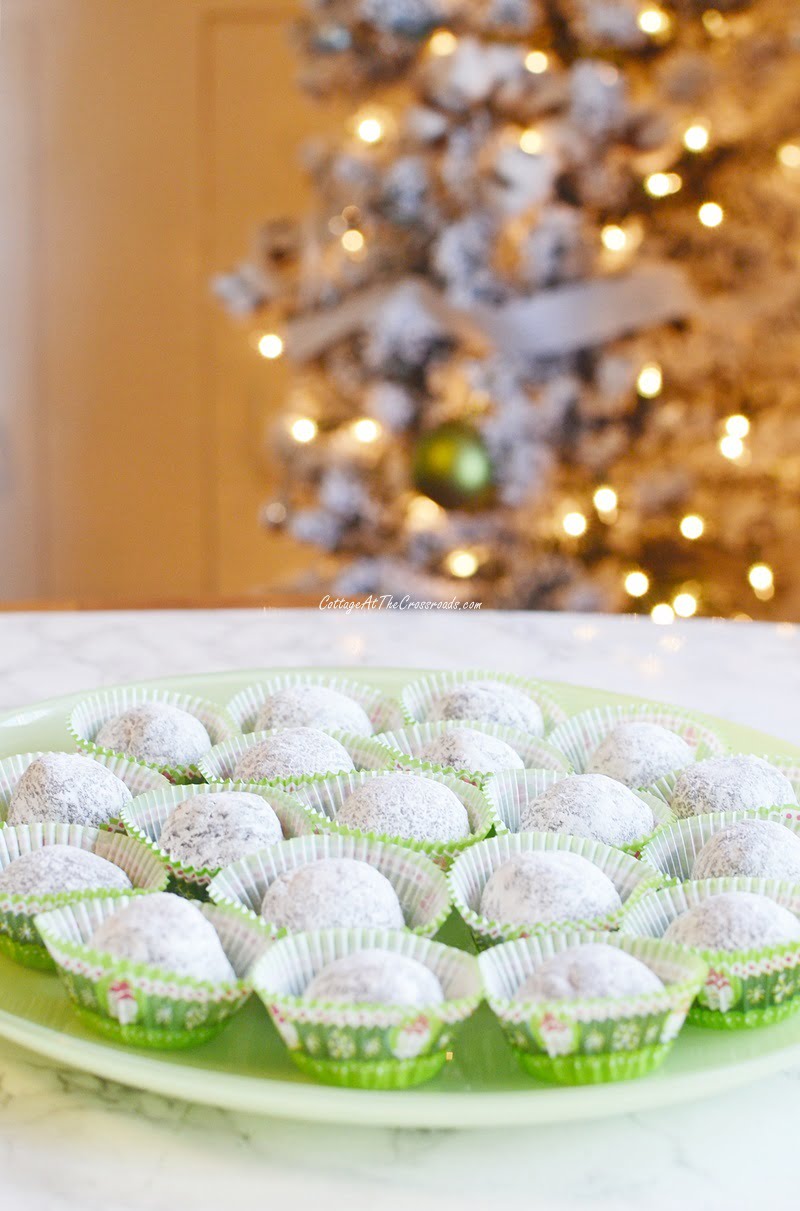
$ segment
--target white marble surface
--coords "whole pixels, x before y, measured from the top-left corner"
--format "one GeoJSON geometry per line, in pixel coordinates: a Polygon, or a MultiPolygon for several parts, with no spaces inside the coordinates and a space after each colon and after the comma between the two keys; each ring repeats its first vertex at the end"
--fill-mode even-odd
{"type": "MultiPolygon", "coordinates": [[[[178,1207],[198,1211],[250,1205],[288,1210],[317,1204],[329,1211],[480,1208],[609,1209],[736,1208],[758,1204],[781,1210],[797,1204],[793,1164],[800,1099],[800,1071],[793,1070],[727,1095],[675,1108],[598,1122],[493,1133],[371,1130],[311,1127],[193,1107],[63,1069],[0,1041],[0,1207],[21,1211],[161,1211],[178,1207]]],[[[696,621],[660,629],[647,620],[485,613],[473,615],[227,611],[223,612],[0,615],[0,710],[40,698],[130,679],[258,665],[464,666],[478,664],[661,698],[734,718],[795,741],[800,740],[800,628],[696,621]]]]}

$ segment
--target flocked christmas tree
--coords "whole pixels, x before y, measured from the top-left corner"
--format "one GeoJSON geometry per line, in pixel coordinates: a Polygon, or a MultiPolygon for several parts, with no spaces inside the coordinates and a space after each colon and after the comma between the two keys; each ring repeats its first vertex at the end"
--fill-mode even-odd
{"type": "Polygon", "coordinates": [[[286,492],[265,506],[264,519],[330,551],[331,584],[342,593],[386,591],[422,598],[466,597],[517,607],[652,609],[659,620],[700,612],[800,615],[800,571],[793,550],[800,517],[800,26],[783,0],[706,9],[688,0],[663,6],[646,0],[320,0],[299,27],[307,87],[322,98],[336,91],[354,99],[353,117],[335,146],[315,141],[305,152],[319,202],[314,216],[265,224],[251,259],[214,283],[232,312],[260,314],[266,327],[261,353],[294,358],[298,379],[277,434],[286,492]]]}

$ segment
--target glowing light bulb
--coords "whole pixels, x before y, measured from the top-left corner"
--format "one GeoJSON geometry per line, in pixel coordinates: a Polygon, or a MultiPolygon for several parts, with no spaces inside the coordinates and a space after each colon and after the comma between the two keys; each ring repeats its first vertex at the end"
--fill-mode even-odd
{"type": "Polygon", "coordinates": [[[381,435],[382,429],[379,423],[373,419],[369,418],[362,418],[353,422],[352,429],[353,436],[360,442],[364,444],[369,444],[375,442],[381,435]]]}
{"type": "Polygon", "coordinates": [[[724,37],[728,31],[728,22],[721,12],[715,9],[710,9],[703,13],[702,20],[705,29],[710,36],[718,38],[724,37]]]}
{"type": "Polygon", "coordinates": [[[451,552],[447,557],[446,564],[448,570],[453,576],[463,579],[472,577],[478,569],[479,563],[478,559],[473,552],[463,549],[459,549],[451,552]]]}
{"type": "Polygon", "coordinates": [[[750,430],[750,423],[748,418],[741,414],[735,414],[728,417],[725,422],[725,427],[726,433],[733,437],[742,439],[747,436],[750,430]]]}
{"type": "Polygon", "coordinates": [[[301,444],[306,444],[312,441],[316,437],[318,430],[317,423],[312,419],[308,417],[301,417],[294,421],[290,428],[290,433],[293,440],[301,444]]]}
{"type": "Polygon", "coordinates": [[[363,142],[372,145],[378,143],[382,138],[384,134],[384,128],[383,124],[379,118],[375,116],[365,116],[358,121],[356,128],[358,136],[363,142]]]}
{"type": "Polygon", "coordinates": [[[773,572],[770,566],[764,563],[756,563],[751,566],[748,572],[748,580],[752,588],[758,592],[763,592],[768,591],[774,587],[774,577],[773,572]]]}
{"type": "Polygon", "coordinates": [[[549,58],[547,54],[540,50],[532,50],[525,56],[524,65],[526,70],[533,74],[541,74],[547,71],[549,64],[549,58]]]}
{"type": "Polygon", "coordinates": [[[353,227],[349,231],[342,232],[342,248],[347,252],[361,252],[364,247],[364,233],[353,227]]]}
{"type": "Polygon", "coordinates": [[[433,31],[428,43],[428,49],[431,54],[440,57],[450,56],[456,50],[458,43],[458,39],[450,30],[444,29],[433,31]]]}
{"type": "Polygon", "coordinates": [[[542,152],[543,140],[541,132],[535,128],[531,127],[522,131],[519,137],[519,146],[522,151],[529,155],[537,155],[542,152]]]}
{"type": "Polygon", "coordinates": [[[679,191],[682,186],[682,179],[678,173],[672,172],[655,172],[645,177],[644,186],[646,192],[655,198],[664,198],[679,191]]]}
{"type": "Polygon", "coordinates": [[[663,602],[654,605],[651,611],[651,618],[654,623],[658,625],[668,625],[674,622],[675,612],[670,604],[663,602]]]}
{"type": "Polygon", "coordinates": [[[595,492],[593,498],[593,502],[599,513],[612,513],[617,508],[618,500],[617,494],[614,489],[608,486],[601,486],[595,492]]]}
{"type": "Polygon", "coordinates": [[[782,145],[777,152],[777,158],[780,164],[789,169],[796,169],[800,168],[800,144],[791,141],[782,145]]]}
{"type": "Polygon", "coordinates": [[[406,522],[413,531],[422,531],[434,528],[444,515],[444,510],[432,499],[423,495],[415,495],[409,503],[406,514],[406,522]]]}
{"type": "Polygon", "coordinates": [[[643,571],[632,571],[625,576],[624,583],[624,587],[627,594],[635,598],[639,598],[645,596],[649,590],[650,584],[648,576],[643,571]]]}
{"type": "Polygon", "coordinates": [[[671,23],[669,15],[663,10],[654,6],[649,6],[639,11],[637,23],[641,31],[650,36],[663,35],[669,30],[671,23]]]}
{"type": "Polygon", "coordinates": [[[719,449],[721,454],[730,461],[734,461],[740,458],[744,452],[744,444],[741,438],[727,433],[718,443],[719,449]]]}
{"type": "Polygon", "coordinates": [[[663,385],[663,376],[661,368],[657,363],[649,363],[642,367],[637,378],[637,390],[640,395],[648,399],[654,398],[661,393],[663,385]]]}
{"type": "Polygon", "coordinates": [[[708,228],[716,228],[722,223],[724,216],[723,208],[717,202],[705,202],[698,209],[698,217],[702,225],[708,228]]]}
{"type": "Polygon", "coordinates": [[[696,597],[692,593],[684,591],[677,594],[673,601],[673,607],[675,614],[682,618],[687,618],[691,617],[696,613],[698,606],[698,602],[696,597]]]}
{"type": "Polygon", "coordinates": [[[566,514],[562,520],[562,526],[565,532],[572,537],[579,537],[584,534],[587,528],[587,520],[584,514],[577,511],[573,511],[566,514]]]}
{"type": "Polygon", "coordinates": [[[698,153],[705,150],[708,146],[710,141],[710,131],[708,126],[703,122],[694,122],[685,131],[683,137],[683,142],[686,149],[694,153],[698,153]]]}
{"type": "Polygon", "coordinates": [[[703,535],[705,528],[705,522],[701,516],[694,514],[685,515],[680,524],[680,531],[684,538],[693,541],[699,539],[703,535]]]}
{"type": "Polygon", "coordinates": [[[280,357],[284,349],[284,343],[281,337],[276,333],[265,333],[259,338],[257,346],[259,354],[267,360],[274,360],[280,357]]]}
{"type": "Polygon", "coordinates": [[[601,241],[606,249],[613,252],[620,252],[624,250],[627,244],[627,235],[623,228],[614,224],[610,224],[603,227],[601,231],[601,241]]]}

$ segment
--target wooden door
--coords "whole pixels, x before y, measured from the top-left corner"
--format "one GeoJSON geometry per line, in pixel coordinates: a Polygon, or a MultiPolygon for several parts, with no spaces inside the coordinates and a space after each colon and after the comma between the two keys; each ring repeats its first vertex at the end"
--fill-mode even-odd
{"type": "Polygon", "coordinates": [[[242,594],[284,581],[313,556],[259,527],[256,511],[276,480],[261,440],[268,418],[281,408],[289,367],[260,360],[249,344],[247,327],[234,324],[218,310],[207,288],[210,273],[239,259],[257,222],[264,216],[299,212],[309,197],[296,154],[304,135],[340,124],[341,114],[315,106],[295,88],[296,63],[286,33],[294,4],[253,1],[245,6],[220,0],[5,0],[0,51],[0,540],[0,597],[41,593],[59,596],[126,597],[205,593],[242,594]]]}

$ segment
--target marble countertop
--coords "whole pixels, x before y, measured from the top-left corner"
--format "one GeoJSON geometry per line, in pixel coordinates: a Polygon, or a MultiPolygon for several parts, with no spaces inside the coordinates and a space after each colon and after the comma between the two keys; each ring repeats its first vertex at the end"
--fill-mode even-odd
{"type": "MultiPolygon", "coordinates": [[[[488,1133],[315,1127],[204,1108],[136,1091],[52,1064],[0,1040],[0,1206],[27,1211],[161,1211],[178,1206],[195,1211],[259,1204],[287,1211],[319,1203],[328,1211],[379,1208],[451,1211],[495,1205],[518,1208],[672,1211],[675,1206],[734,1209],[757,1203],[779,1209],[797,1204],[792,1162],[800,1097],[800,1070],[793,1069],[721,1097],[597,1122],[488,1133]]],[[[796,742],[800,739],[800,627],[697,621],[658,628],[647,619],[481,612],[470,613],[248,611],[0,615],[0,710],[56,695],[139,678],[267,665],[461,667],[475,664],[659,698],[736,719],[796,742]]]]}

